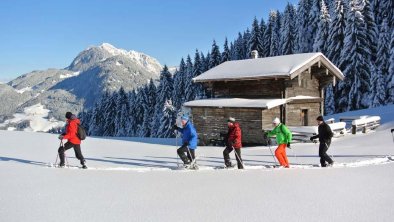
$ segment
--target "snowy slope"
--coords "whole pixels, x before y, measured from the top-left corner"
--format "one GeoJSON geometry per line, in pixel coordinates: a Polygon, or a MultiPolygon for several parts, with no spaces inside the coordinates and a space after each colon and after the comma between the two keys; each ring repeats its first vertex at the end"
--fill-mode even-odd
{"type": "MultiPolygon", "coordinates": [[[[247,170],[214,170],[214,166],[222,166],[222,147],[199,147],[197,153],[201,170],[197,171],[176,170],[177,163],[175,141],[170,139],[121,138],[88,138],[82,145],[83,153],[86,157],[89,170],[70,168],[59,169],[47,167],[48,162],[55,162],[58,145],[57,135],[38,133],[7,131],[0,131],[0,207],[0,221],[392,221],[394,170],[394,163],[386,157],[394,154],[394,143],[388,129],[394,127],[394,123],[389,121],[378,130],[366,135],[361,134],[351,135],[334,140],[329,152],[337,163],[335,168],[312,168],[307,165],[319,163],[317,144],[294,144],[288,154],[292,169],[272,169],[264,166],[275,164],[268,147],[259,147],[243,148],[242,153],[247,170]]],[[[74,156],[73,151],[67,151],[70,165],[79,165],[74,156]]]]}

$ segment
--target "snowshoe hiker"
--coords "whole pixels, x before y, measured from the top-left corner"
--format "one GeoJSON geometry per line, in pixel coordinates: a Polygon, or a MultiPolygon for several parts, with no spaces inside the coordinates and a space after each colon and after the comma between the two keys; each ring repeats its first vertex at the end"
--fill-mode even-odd
{"type": "Polygon", "coordinates": [[[283,124],[280,122],[279,118],[276,117],[273,121],[272,123],[275,128],[271,131],[267,131],[267,136],[270,137],[276,135],[276,139],[278,146],[276,150],[275,151],[275,155],[279,162],[279,164],[285,168],[289,168],[289,164],[286,152],[286,147],[290,147],[290,143],[292,139],[292,134],[288,128],[283,124]]]}
{"type": "Polygon", "coordinates": [[[319,154],[321,167],[323,167],[332,166],[334,162],[329,156],[327,152],[331,143],[331,140],[333,136],[333,133],[329,125],[324,122],[323,116],[318,116],[316,120],[318,124],[318,134],[309,138],[312,142],[315,139],[319,138],[320,145],[319,146],[319,154]]]}
{"type": "Polygon", "coordinates": [[[176,130],[182,133],[182,145],[181,147],[177,149],[177,152],[182,161],[183,161],[185,168],[197,169],[196,161],[195,156],[195,151],[197,148],[197,135],[196,130],[193,125],[189,120],[189,117],[185,115],[184,114],[181,118],[182,129],[175,124],[173,127],[173,130],[176,130]]]}
{"type": "Polygon", "coordinates": [[[239,123],[235,121],[235,118],[230,117],[227,122],[228,124],[228,132],[226,138],[226,147],[223,152],[223,154],[225,166],[229,168],[233,166],[231,162],[230,156],[229,154],[235,149],[235,153],[238,169],[244,169],[244,166],[242,160],[241,154],[242,140],[241,129],[239,123]]]}
{"type": "Polygon", "coordinates": [[[86,169],[87,168],[85,159],[84,158],[81,151],[81,145],[80,147],[81,141],[77,136],[78,128],[79,123],[80,125],[80,120],[73,114],[71,112],[67,112],[65,116],[67,120],[66,128],[65,133],[62,134],[57,137],[61,140],[65,139],[69,140],[65,144],[58,149],[59,159],[60,157],[60,162],[59,166],[64,168],[65,162],[65,151],[71,148],[73,148],[74,149],[76,158],[81,162],[82,168],[86,169]]]}

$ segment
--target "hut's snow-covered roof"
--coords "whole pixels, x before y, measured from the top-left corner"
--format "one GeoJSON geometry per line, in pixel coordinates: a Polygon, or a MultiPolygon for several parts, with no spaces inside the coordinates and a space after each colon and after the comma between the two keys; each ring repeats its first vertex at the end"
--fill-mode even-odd
{"type": "Polygon", "coordinates": [[[298,97],[293,97],[286,99],[255,99],[233,98],[224,98],[204,99],[191,101],[184,103],[184,107],[214,107],[225,108],[223,107],[230,108],[253,108],[270,109],[274,107],[282,105],[292,101],[298,100],[315,99],[320,99],[319,97],[297,96],[298,97]]]}
{"type": "Polygon", "coordinates": [[[295,78],[299,74],[319,62],[327,68],[331,74],[335,75],[339,79],[343,80],[344,76],[340,70],[333,64],[321,53],[305,53],[301,54],[297,54],[280,56],[262,58],[230,61],[223,63],[207,71],[198,76],[193,79],[196,82],[203,82],[233,80],[252,79],[277,78],[295,78]]]}

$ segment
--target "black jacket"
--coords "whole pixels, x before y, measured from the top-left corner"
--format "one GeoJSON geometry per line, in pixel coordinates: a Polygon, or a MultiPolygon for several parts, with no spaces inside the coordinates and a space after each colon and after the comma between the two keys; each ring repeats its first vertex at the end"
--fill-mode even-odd
{"type": "Polygon", "coordinates": [[[318,130],[318,135],[311,137],[311,140],[318,138],[320,142],[330,142],[332,137],[333,137],[333,133],[329,125],[324,122],[323,123],[319,125],[318,130]]]}

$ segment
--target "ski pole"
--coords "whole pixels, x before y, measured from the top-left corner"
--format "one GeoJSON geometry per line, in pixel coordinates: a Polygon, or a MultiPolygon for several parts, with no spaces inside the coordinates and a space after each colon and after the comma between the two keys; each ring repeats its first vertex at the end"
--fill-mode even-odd
{"type": "MultiPolygon", "coordinates": [[[[175,140],[176,148],[177,150],[178,148],[178,142],[177,144],[178,138],[178,132],[176,129],[175,132],[174,131],[176,138],[176,142],[175,140]]],[[[179,168],[179,159],[177,154],[176,152],[177,165],[179,168]]]]}
{"type": "Polygon", "coordinates": [[[241,159],[236,151],[234,147],[232,147],[234,151],[236,158],[237,160],[237,157],[240,162],[243,168],[245,168],[245,167],[242,160],[241,159]]]}
{"type": "Polygon", "coordinates": [[[271,149],[271,144],[270,141],[268,145],[269,145],[269,149],[273,158],[276,165],[278,165],[278,164],[271,149]]]}

